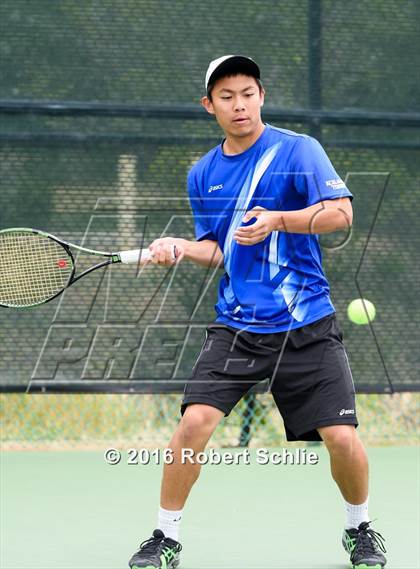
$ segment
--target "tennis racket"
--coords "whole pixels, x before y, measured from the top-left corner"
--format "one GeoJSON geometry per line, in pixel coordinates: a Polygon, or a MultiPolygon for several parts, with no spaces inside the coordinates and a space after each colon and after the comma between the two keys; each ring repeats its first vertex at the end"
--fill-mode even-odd
{"type": "MultiPolygon", "coordinates": [[[[49,302],[61,294],[67,288],[75,283],[83,277],[96,270],[117,263],[132,263],[143,264],[152,259],[152,253],[147,249],[137,249],[112,253],[93,250],[66,242],[55,236],[35,229],[25,228],[0,229],[0,306],[10,308],[27,308],[37,306],[49,302]],[[105,258],[106,259],[77,274],[74,251],[105,258]]],[[[174,245],[173,255],[176,259],[176,249],[174,245]]]]}

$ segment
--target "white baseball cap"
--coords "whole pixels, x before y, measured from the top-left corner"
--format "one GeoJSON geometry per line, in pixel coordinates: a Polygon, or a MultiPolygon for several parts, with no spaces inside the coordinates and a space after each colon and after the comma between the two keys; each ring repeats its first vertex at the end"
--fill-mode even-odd
{"type": "Polygon", "coordinates": [[[252,76],[260,80],[260,70],[257,64],[249,57],[238,55],[225,55],[210,62],[205,77],[205,89],[207,90],[209,83],[215,80],[219,76],[231,73],[243,72],[252,76]]]}

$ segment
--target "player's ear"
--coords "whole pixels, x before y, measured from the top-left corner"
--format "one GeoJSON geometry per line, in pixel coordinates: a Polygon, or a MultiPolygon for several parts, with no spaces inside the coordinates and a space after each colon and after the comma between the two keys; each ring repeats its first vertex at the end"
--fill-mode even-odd
{"type": "Polygon", "coordinates": [[[264,104],[265,98],[265,91],[263,87],[262,86],[260,92],[261,104],[261,108],[264,104]]]}
{"type": "Polygon", "coordinates": [[[209,98],[206,96],[205,96],[201,98],[201,104],[205,109],[208,113],[213,115],[215,114],[214,112],[213,105],[209,98]]]}

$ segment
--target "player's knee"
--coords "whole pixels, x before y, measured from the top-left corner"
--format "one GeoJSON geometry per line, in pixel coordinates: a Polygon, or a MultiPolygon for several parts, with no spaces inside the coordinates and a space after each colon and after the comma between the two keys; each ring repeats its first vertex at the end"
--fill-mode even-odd
{"type": "Polygon", "coordinates": [[[218,410],[202,405],[192,405],[187,408],[181,421],[180,426],[180,434],[185,444],[187,444],[210,436],[216,427],[220,419],[218,410]]]}
{"type": "Polygon", "coordinates": [[[333,453],[350,453],[353,451],[357,435],[354,426],[350,425],[339,425],[337,426],[332,426],[319,429],[320,434],[329,451],[333,453]]]}

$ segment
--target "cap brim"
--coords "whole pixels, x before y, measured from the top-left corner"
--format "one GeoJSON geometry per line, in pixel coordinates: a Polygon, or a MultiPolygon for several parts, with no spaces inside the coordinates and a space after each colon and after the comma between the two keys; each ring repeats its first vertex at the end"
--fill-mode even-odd
{"type": "Polygon", "coordinates": [[[222,76],[233,74],[242,73],[260,79],[260,70],[257,64],[249,58],[244,56],[233,56],[224,61],[213,71],[208,80],[206,88],[208,88],[209,84],[213,83],[222,76]]]}

